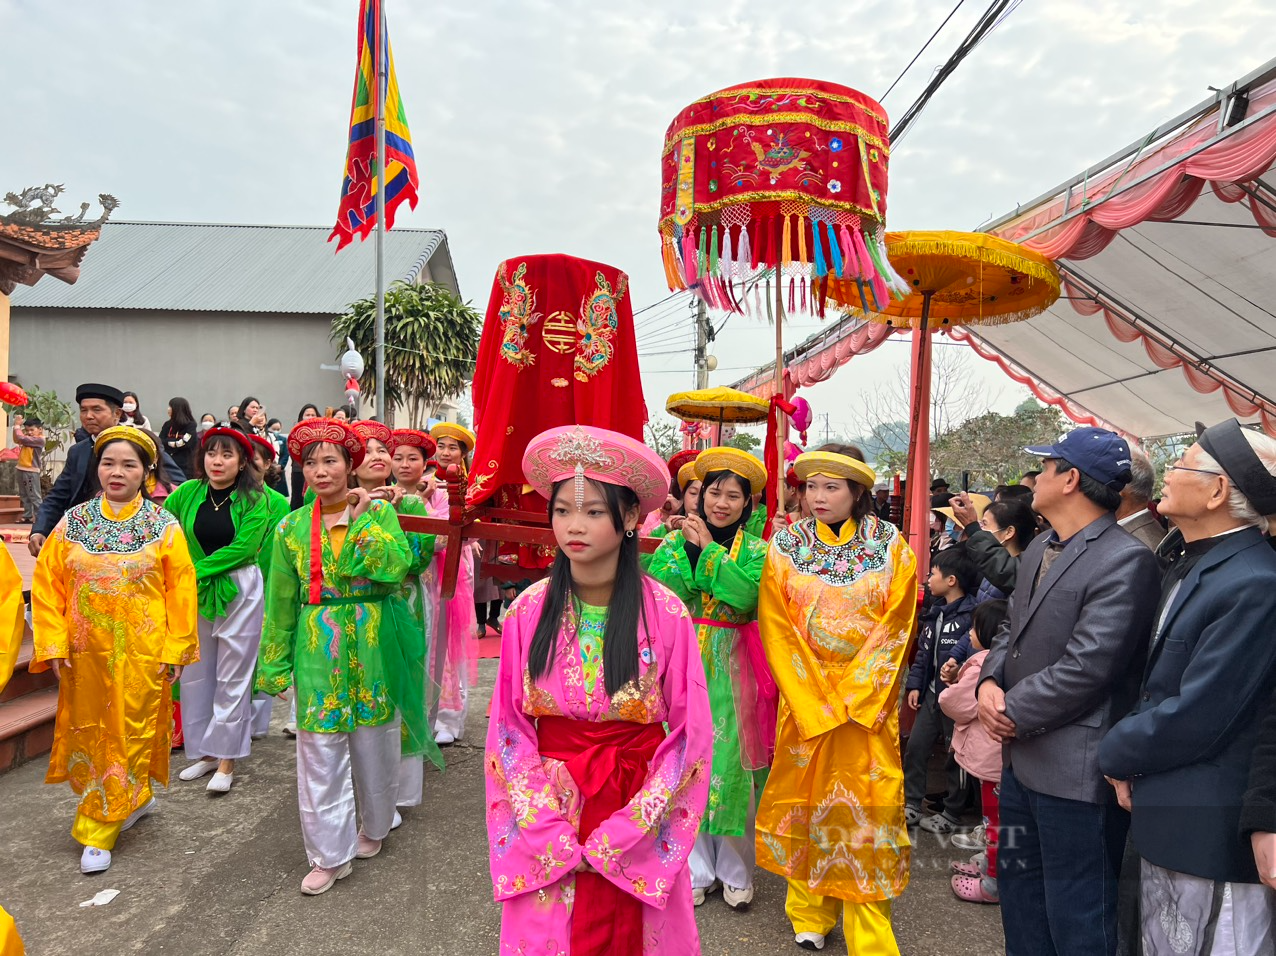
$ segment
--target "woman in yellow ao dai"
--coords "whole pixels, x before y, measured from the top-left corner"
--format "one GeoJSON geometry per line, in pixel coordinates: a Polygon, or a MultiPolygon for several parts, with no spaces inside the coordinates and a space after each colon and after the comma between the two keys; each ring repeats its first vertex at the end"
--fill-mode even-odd
{"type": "Polygon", "coordinates": [[[890,903],[908,884],[910,844],[906,830],[897,705],[901,675],[915,617],[917,598],[916,559],[897,529],[873,515],[870,492],[876,478],[853,447],[836,445],[797,457],[796,476],[805,483],[813,516],[775,532],[762,575],[758,610],[762,641],[781,696],[774,763],[757,814],[758,864],[789,879],[786,910],[800,945],[817,950],[843,913],[849,950],[859,955],[898,954],[890,922],[890,903]]]}
{"type": "Polygon", "coordinates": [[[171,682],[184,665],[198,659],[197,598],[194,569],[181,528],[174,517],[142,494],[155,460],[156,448],[150,437],[129,425],[105,429],[96,439],[97,475],[104,494],[69,510],[45,542],[36,567],[32,590],[34,647],[32,671],[54,668],[60,679],[54,743],[46,783],[69,782],[81,799],[71,834],[82,846],[81,871],[89,874],[107,869],[118,834],[152,809],[151,779],[167,786],[172,728],[171,682]]]}

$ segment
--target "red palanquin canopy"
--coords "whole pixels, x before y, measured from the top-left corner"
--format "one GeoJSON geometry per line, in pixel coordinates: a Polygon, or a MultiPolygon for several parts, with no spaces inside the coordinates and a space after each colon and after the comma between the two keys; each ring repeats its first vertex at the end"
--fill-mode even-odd
{"type": "Polygon", "coordinates": [[[522,485],[521,459],[530,439],[552,427],[575,424],[607,428],[642,441],[647,412],[643,398],[627,274],[613,266],[561,254],[514,257],[500,264],[493,284],[480,344],[473,388],[477,437],[468,502],[481,503],[504,485],[522,485]]]}

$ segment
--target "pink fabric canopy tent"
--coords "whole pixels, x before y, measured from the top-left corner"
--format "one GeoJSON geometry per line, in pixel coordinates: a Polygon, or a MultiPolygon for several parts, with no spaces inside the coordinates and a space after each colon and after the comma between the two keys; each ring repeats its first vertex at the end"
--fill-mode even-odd
{"type": "MultiPolygon", "coordinates": [[[[1064,278],[1064,297],[1045,313],[1026,322],[950,333],[1080,423],[1103,424],[1142,438],[1191,432],[1195,420],[1215,421],[1233,414],[1276,434],[1276,270],[1276,65],[1275,59],[1130,146],[984,229],[1056,259],[1064,278]]],[[[788,389],[827,379],[839,365],[880,345],[889,334],[846,319],[792,350],[786,358],[788,389]]]]}

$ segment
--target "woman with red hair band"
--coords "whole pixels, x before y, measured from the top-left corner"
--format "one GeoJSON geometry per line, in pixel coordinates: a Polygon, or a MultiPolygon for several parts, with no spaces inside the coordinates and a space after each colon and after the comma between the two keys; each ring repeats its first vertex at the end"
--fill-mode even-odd
{"type": "Polygon", "coordinates": [[[302,463],[304,478],[317,498],[284,518],[274,536],[267,609],[256,684],[258,689],[278,695],[295,685],[298,724],[297,751],[298,790],[303,841],[313,870],[301,881],[303,894],[319,895],[350,874],[352,859],[376,857],[393,823],[401,727],[406,728],[405,750],[423,749],[425,732],[421,636],[398,592],[411,564],[410,550],[392,508],[362,487],[351,487],[351,478],[364,456],[364,444],[349,425],[327,418],[299,423],[289,435],[289,455],[302,463]]]}
{"type": "Polygon", "coordinates": [[[246,434],[226,422],[204,432],[195,461],[197,477],[181,484],[163,503],[181,524],[195,567],[199,596],[200,659],[186,668],[181,685],[181,719],[186,756],[191,762],[178,776],[185,782],[214,774],[206,789],[211,793],[227,793],[233,784],[236,761],[250,755],[253,710],[252,685],[264,614],[264,590],[258,559],[264,539],[272,530],[270,505],[253,462],[253,445],[246,434]]]}

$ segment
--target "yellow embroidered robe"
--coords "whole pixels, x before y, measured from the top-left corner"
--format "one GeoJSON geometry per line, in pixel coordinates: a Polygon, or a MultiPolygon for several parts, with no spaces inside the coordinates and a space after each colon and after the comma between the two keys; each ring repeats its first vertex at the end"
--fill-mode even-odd
{"type": "Polygon", "coordinates": [[[0,692],[6,686],[14,671],[25,628],[25,608],[22,577],[4,543],[0,540],[0,692]]]}
{"type": "Polygon", "coordinates": [[[159,673],[162,665],[185,665],[198,659],[197,596],[194,569],[180,525],[170,513],[140,497],[114,514],[100,497],[70,509],[43,545],[35,571],[32,590],[34,649],[32,670],[46,670],[53,659],[70,659],[72,668],[61,677],[53,747],[46,783],[68,781],[81,798],[80,814],[103,823],[121,822],[149,797],[151,778],[167,786],[172,728],[172,702],[169,682],[159,673]]]}
{"type": "Polygon", "coordinates": [[[804,883],[812,893],[855,902],[883,901],[899,896],[908,884],[911,845],[906,831],[897,703],[917,602],[916,558],[894,527],[869,515],[859,526],[848,520],[837,534],[811,517],[775,533],[760,582],[759,617],[762,641],[781,696],[774,763],[757,812],[758,863],[766,869],[804,883]]]}

